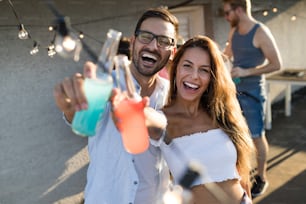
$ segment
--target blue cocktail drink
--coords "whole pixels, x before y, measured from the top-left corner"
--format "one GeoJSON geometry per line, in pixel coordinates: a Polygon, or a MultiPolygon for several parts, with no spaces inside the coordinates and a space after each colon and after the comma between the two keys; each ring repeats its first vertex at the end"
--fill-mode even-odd
{"type": "Polygon", "coordinates": [[[101,78],[97,79],[92,79],[86,78],[84,84],[84,89],[85,93],[88,103],[88,109],[76,112],[73,119],[72,126],[72,130],[77,134],[83,136],[94,136],[96,132],[97,127],[102,114],[103,114],[106,104],[107,103],[113,87],[113,81],[110,75],[105,75],[101,78]]]}
{"type": "Polygon", "coordinates": [[[100,54],[98,59],[97,66],[96,77],[92,78],[86,78],[84,82],[84,91],[88,104],[88,109],[79,111],[75,113],[72,123],[72,130],[77,134],[83,136],[94,136],[102,114],[109,99],[113,86],[113,79],[111,75],[111,71],[113,70],[114,58],[117,52],[120,39],[122,33],[111,29],[107,32],[107,37],[104,43],[100,54]]]}

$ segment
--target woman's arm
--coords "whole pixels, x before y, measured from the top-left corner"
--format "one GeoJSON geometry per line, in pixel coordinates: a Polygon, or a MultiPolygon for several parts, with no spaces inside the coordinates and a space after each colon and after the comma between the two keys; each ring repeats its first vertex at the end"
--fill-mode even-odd
{"type": "Polygon", "coordinates": [[[167,120],[164,114],[161,113],[150,107],[145,107],[144,112],[144,113],[146,120],[146,125],[148,128],[149,134],[151,139],[158,140],[159,140],[162,135],[163,132],[166,128],[167,124],[167,120]]]}

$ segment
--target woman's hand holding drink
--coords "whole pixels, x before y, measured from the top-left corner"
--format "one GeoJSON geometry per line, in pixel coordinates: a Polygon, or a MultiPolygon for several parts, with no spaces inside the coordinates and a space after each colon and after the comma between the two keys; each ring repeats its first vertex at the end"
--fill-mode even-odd
{"type": "Polygon", "coordinates": [[[148,130],[145,123],[144,109],[146,105],[146,101],[141,98],[136,92],[132,79],[128,64],[129,62],[126,56],[116,56],[115,61],[116,69],[123,68],[124,70],[126,84],[127,90],[127,97],[119,101],[115,108],[114,113],[117,119],[117,126],[120,132],[121,132],[123,144],[127,152],[134,154],[138,154],[143,152],[147,150],[149,146],[149,137],[148,130]]]}

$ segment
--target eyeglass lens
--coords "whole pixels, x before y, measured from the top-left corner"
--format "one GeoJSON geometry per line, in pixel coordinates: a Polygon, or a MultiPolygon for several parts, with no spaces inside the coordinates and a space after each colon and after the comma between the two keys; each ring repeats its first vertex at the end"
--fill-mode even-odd
{"type": "Polygon", "coordinates": [[[174,39],[164,36],[160,35],[156,35],[152,33],[147,31],[142,31],[140,30],[136,32],[136,35],[140,41],[141,42],[145,44],[148,44],[155,38],[157,41],[158,46],[165,48],[167,48],[173,45],[174,43],[174,39]]]}

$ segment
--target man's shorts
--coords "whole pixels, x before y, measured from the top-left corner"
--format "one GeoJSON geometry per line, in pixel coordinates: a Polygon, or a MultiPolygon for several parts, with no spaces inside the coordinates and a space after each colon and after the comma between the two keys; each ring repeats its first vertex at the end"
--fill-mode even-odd
{"type": "Polygon", "coordinates": [[[249,128],[252,135],[252,138],[257,138],[262,136],[265,132],[264,124],[265,114],[265,110],[264,112],[265,106],[265,99],[260,92],[260,90],[251,90],[253,91],[243,92],[239,92],[237,96],[244,116],[246,119],[249,128]]]}

